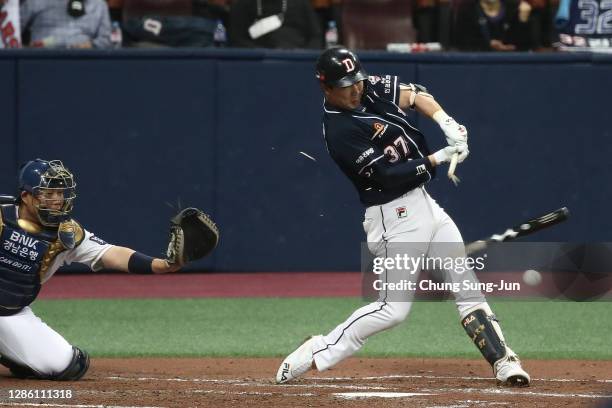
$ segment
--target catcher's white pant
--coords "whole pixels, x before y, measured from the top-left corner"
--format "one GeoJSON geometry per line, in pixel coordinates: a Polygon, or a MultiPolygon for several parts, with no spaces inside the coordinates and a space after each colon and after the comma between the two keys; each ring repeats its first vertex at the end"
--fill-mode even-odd
{"type": "MultiPolygon", "coordinates": [[[[422,187],[417,188],[394,200],[383,205],[368,207],[365,212],[364,229],[367,235],[368,247],[371,253],[378,257],[393,258],[398,254],[409,252],[408,256],[419,257],[423,254],[433,257],[457,256],[456,249],[460,248],[461,256],[464,256],[463,242],[460,232],[453,221],[422,187]],[[461,243],[456,245],[441,243],[461,243]]],[[[359,350],[370,336],[401,323],[409,314],[412,304],[412,291],[396,292],[392,295],[381,290],[379,300],[358,309],[345,321],[325,336],[314,337],[313,352],[316,365],[319,370],[326,370],[359,350]]],[[[454,292],[456,304],[461,318],[472,307],[486,302],[480,290],[454,292]]],[[[390,281],[396,282],[402,279],[417,282],[419,273],[410,274],[405,270],[388,270],[387,273],[395,275],[390,281]]],[[[448,272],[446,278],[446,282],[468,279],[474,282],[478,282],[472,271],[470,270],[461,274],[448,272]]]]}
{"type": "Polygon", "coordinates": [[[65,370],[71,362],[73,354],[72,346],[59,334],[51,328],[35,315],[29,307],[25,307],[21,312],[11,316],[0,316],[0,354],[16,363],[26,366],[42,374],[56,374],[65,370]]]}

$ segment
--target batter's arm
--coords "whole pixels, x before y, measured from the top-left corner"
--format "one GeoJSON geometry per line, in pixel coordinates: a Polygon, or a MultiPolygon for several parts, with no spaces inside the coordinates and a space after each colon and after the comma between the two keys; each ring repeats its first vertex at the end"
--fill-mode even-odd
{"type": "Polygon", "coordinates": [[[400,90],[399,107],[403,109],[414,109],[426,116],[433,119],[434,112],[435,113],[442,110],[442,108],[432,95],[426,92],[425,87],[417,84],[409,84],[407,85],[402,83],[400,86],[400,90]]]}
{"type": "MultiPolygon", "coordinates": [[[[117,246],[113,246],[105,252],[101,259],[102,264],[104,268],[109,269],[118,270],[124,272],[130,272],[130,259],[137,253],[133,249],[117,246]]],[[[166,260],[158,258],[152,258],[151,267],[153,273],[164,273],[177,271],[181,267],[179,266],[169,264],[166,260]]]]}
{"type": "Polygon", "coordinates": [[[391,188],[396,187],[410,183],[421,183],[426,182],[432,177],[429,173],[436,164],[435,160],[428,157],[420,159],[397,163],[390,163],[384,156],[382,159],[366,166],[359,174],[369,179],[373,180],[380,185],[386,188],[391,188]]]}
{"type": "Polygon", "coordinates": [[[444,121],[449,117],[432,95],[427,92],[426,88],[418,84],[408,84],[400,83],[400,92],[399,107],[403,109],[413,109],[425,116],[437,122],[441,127],[444,121]]]}
{"type": "Polygon", "coordinates": [[[429,181],[432,175],[430,172],[434,167],[450,161],[453,154],[457,153],[459,148],[455,146],[448,146],[432,154],[419,159],[395,162],[390,162],[385,154],[380,149],[376,149],[372,160],[356,171],[361,176],[372,180],[386,188],[392,188],[411,183],[423,183],[429,181]]]}
{"type": "Polygon", "coordinates": [[[403,109],[409,108],[414,109],[433,120],[438,124],[445,135],[448,144],[452,146],[456,145],[460,145],[464,146],[463,153],[458,159],[459,163],[463,162],[469,153],[467,146],[467,137],[468,133],[465,126],[459,124],[451,117],[446,113],[432,95],[428,93],[425,87],[417,84],[407,84],[400,83],[400,93],[399,106],[403,109]]]}
{"type": "Polygon", "coordinates": [[[348,127],[337,129],[333,132],[327,134],[326,140],[328,149],[332,157],[343,169],[359,177],[371,180],[377,184],[386,188],[391,188],[413,183],[426,183],[432,178],[431,170],[443,161],[436,159],[435,154],[412,160],[406,160],[407,148],[400,144],[399,149],[388,146],[383,148],[374,143],[361,127],[348,127]]]}

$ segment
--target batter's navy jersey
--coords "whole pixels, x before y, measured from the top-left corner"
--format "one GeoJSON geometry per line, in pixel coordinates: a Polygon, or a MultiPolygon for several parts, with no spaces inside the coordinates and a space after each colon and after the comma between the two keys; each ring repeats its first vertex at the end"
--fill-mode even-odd
{"type": "Polygon", "coordinates": [[[344,110],[325,104],[323,130],[328,150],[331,156],[341,169],[353,183],[359,192],[361,202],[366,206],[379,205],[390,201],[431,180],[435,175],[435,171],[427,157],[430,153],[423,134],[410,123],[405,113],[398,107],[400,95],[399,77],[388,75],[386,76],[371,76],[364,83],[365,88],[360,107],[354,110],[344,110]]]}

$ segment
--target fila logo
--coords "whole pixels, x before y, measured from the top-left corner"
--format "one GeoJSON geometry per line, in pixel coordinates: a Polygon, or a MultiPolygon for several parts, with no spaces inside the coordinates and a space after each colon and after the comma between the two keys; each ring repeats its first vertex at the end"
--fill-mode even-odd
{"type": "Polygon", "coordinates": [[[416,167],[417,172],[417,176],[418,175],[422,174],[426,172],[426,168],[423,164],[416,167]]]}
{"type": "Polygon", "coordinates": [[[353,62],[350,58],[347,58],[341,61],[344,66],[345,66],[346,70],[347,73],[351,72],[355,70],[355,66],[353,62]]]}
{"type": "Polygon", "coordinates": [[[283,368],[281,377],[281,381],[286,381],[287,379],[286,373],[287,375],[289,372],[289,364],[287,363],[285,363],[283,368]]]}
{"type": "Polygon", "coordinates": [[[406,207],[400,207],[396,208],[396,213],[398,218],[406,218],[407,216],[407,211],[406,207]]]}
{"type": "Polygon", "coordinates": [[[469,317],[465,319],[463,323],[464,327],[465,327],[469,324],[475,320],[476,320],[476,317],[474,315],[470,315],[469,317]]]}

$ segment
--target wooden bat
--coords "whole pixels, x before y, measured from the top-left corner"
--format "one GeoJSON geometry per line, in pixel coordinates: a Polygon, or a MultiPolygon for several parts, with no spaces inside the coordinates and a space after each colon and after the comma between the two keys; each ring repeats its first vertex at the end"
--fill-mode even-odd
{"type": "Polygon", "coordinates": [[[554,211],[522,223],[514,227],[507,229],[503,234],[495,234],[484,240],[475,241],[466,245],[466,253],[469,254],[483,250],[492,242],[499,242],[510,241],[536,232],[545,229],[562,222],[568,219],[569,215],[569,209],[565,206],[554,211]]]}
{"type": "Polygon", "coordinates": [[[455,172],[458,160],[458,153],[454,153],[451,158],[451,159],[447,175],[450,180],[457,186],[460,181],[460,179],[454,174],[455,172]]]}

